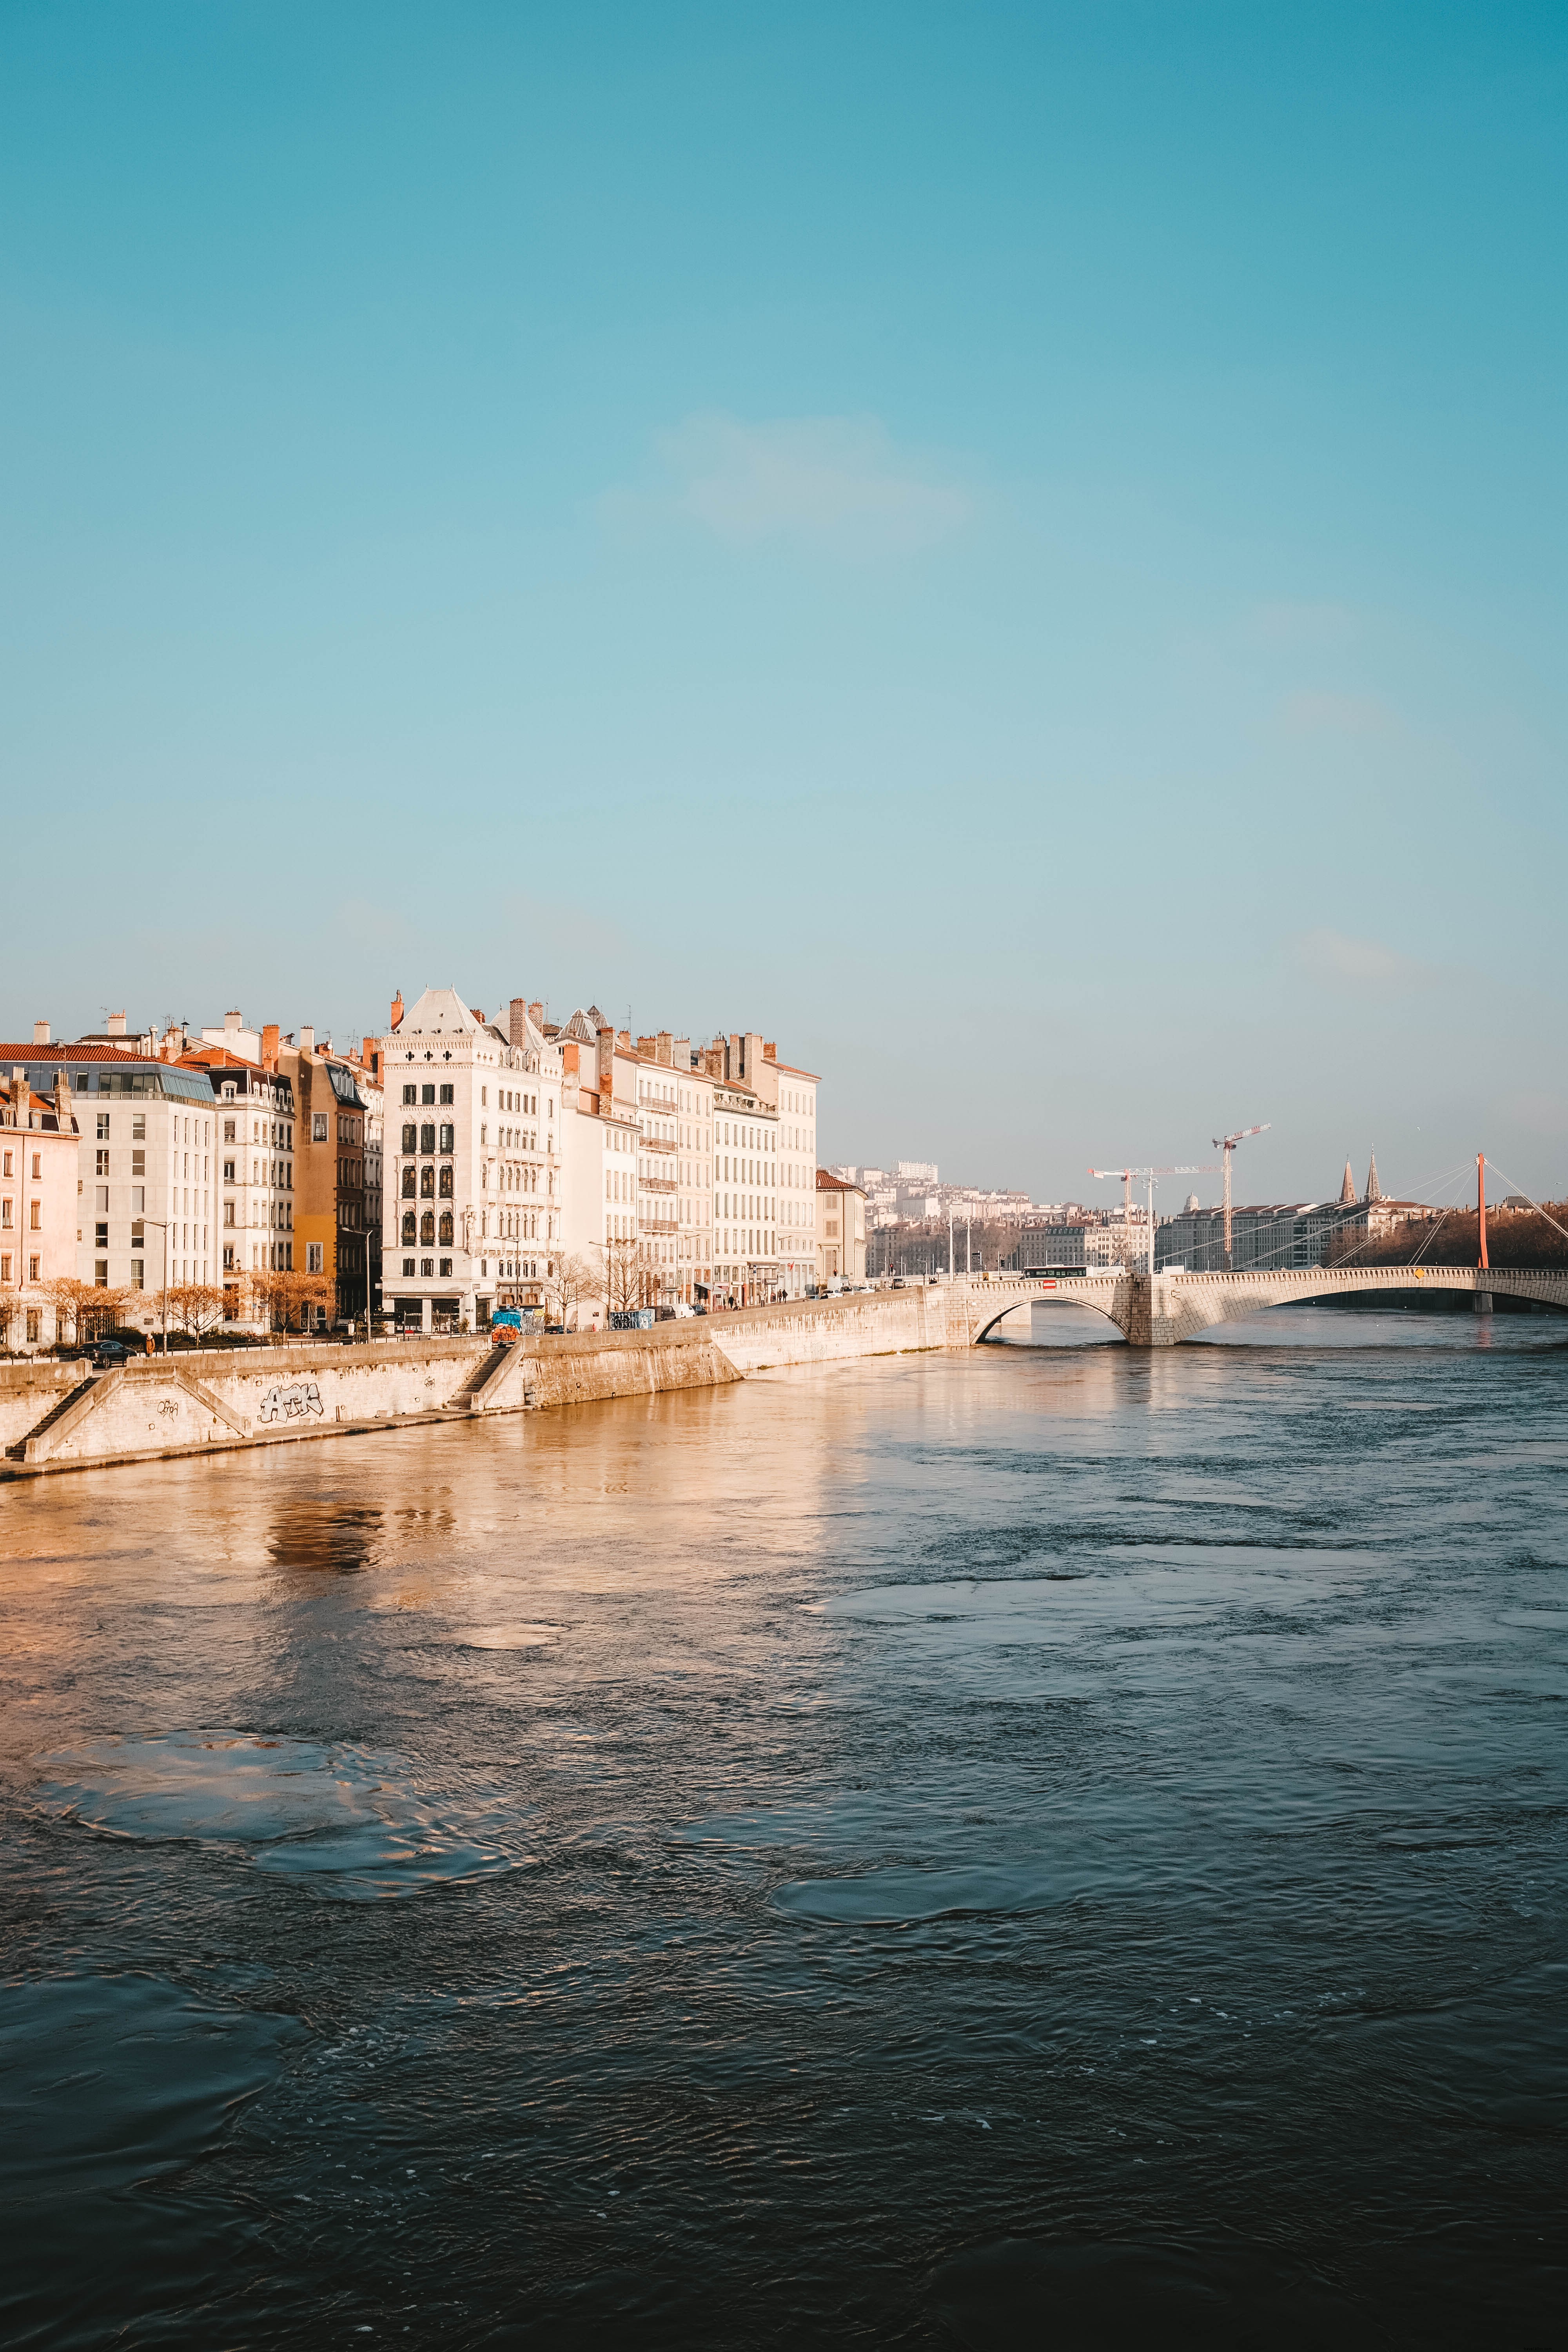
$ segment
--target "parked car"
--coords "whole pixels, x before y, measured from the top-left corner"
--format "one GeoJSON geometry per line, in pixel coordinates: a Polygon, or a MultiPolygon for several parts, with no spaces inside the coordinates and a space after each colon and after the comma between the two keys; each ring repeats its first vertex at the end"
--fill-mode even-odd
{"type": "Polygon", "coordinates": [[[114,1369],[129,1361],[131,1350],[124,1341],[112,1338],[106,1338],[95,1342],[91,1353],[91,1365],[94,1370],[114,1369]]]}

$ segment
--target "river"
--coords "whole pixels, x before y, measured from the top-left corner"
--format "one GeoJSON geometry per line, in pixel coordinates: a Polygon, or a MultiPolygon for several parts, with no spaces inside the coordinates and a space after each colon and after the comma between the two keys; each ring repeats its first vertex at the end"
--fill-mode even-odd
{"type": "Polygon", "coordinates": [[[1061,1341],[758,1376],[738,1386],[502,1421],[54,1478],[0,1489],[5,1936],[4,2336],[14,2347],[973,2346],[1098,2345],[1138,2330],[1182,2343],[1546,2342],[1562,2323],[1565,2243],[1568,1349],[1554,1320],[1290,1313],[1173,1352],[1134,1353],[1063,1314],[1061,1341]]]}

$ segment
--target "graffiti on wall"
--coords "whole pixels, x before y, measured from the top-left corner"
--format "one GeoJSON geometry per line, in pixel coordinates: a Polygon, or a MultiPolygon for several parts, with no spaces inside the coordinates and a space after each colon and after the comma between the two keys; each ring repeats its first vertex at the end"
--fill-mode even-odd
{"type": "Polygon", "coordinates": [[[258,1414],[258,1423],[268,1423],[325,1416],[317,1381],[301,1380],[289,1384],[276,1384],[263,1392],[258,1414]]]}

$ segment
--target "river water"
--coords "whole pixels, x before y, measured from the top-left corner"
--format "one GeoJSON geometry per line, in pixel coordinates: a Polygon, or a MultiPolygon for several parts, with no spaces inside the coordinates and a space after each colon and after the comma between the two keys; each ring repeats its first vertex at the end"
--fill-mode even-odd
{"type": "Polygon", "coordinates": [[[7,2344],[82,2347],[1085,2345],[1143,2332],[1181,2343],[1545,2342],[1562,2322],[1565,2242],[1568,1350],[1553,1320],[1280,1315],[1212,1344],[1135,1354],[1064,1312],[1053,1344],[761,1376],[728,1390],[0,1487],[5,1946],[0,2325],[7,2344]]]}

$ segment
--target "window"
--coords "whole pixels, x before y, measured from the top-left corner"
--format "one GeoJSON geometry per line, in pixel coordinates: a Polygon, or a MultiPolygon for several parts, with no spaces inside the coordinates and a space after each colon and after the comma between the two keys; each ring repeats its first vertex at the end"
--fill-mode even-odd
{"type": "Polygon", "coordinates": [[[439,1173],[439,1193],[442,1198],[450,1199],[454,1197],[455,1174],[453,1166],[449,1162],[442,1164],[439,1173]]]}
{"type": "Polygon", "coordinates": [[[455,1150],[455,1127],[449,1123],[442,1123],[439,1131],[439,1150],[444,1154],[449,1154],[455,1150]]]}
{"type": "Polygon", "coordinates": [[[109,1245],[108,1228],[107,1223],[98,1223],[95,1226],[95,1246],[99,1249],[107,1249],[109,1245]]]}
{"type": "Polygon", "coordinates": [[[132,1156],[132,1173],[133,1177],[145,1177],[145,1150],[133,1150],[132,1156]]]}
{"type": "MultiPolygon", "coordinates": [[[[30,1309],[26,1314],[26,1339],[29,1344],[37,1344],[40,1335],[40,1317],[38,1311],[30,1309]]],[[[33,1278],[37,1280],[36,1262],[33,1278]]]]}
{"type": "Polygon", "coordinates": [[[405,1257],[402,1262],[403,1275],[406,1277],[414,1276],[416,1270],[416,1260],[411,1257],[405,1257]]]}
{"type": "Polygon", "coordinates": [[[226,1227],[233,1228],[236,1223],[236,1203],[232,1201],[226,1201],[224,1204],[223,1224],[226,1227]]]}
{"type": "Polygon", "coordinates": [[[402,1197],[410,1199],[416,1196],[416,1170],[410,1165],[403,1170],[401,1183],[402,1197]]]}
{"type": "Polygon", "coordinates": [[[108,1259],[99,1259],[95,1265],[95,1286],[107,1288],[109,1282],[108,1259]]]}
{"type": "Polygon", "coordinates": [[[433,1276],[435,1269],[435,1260],[427,1257],[420,1260],[421,1273],[423,1276],[427,1277],[433,1276]]]}
{"type": "Polygon", "coordinates": [[[132,1119],[132,1139],[133,1142],[144,1142],[146,1139],[146,1114],[134,1114],[132,1119]]]}
{"type": "Polygon", "coordinates": [[[401,1236],[404,1246],[410,1246],[415,1244],[416,1236],[416,1217],[413,1210],[405,1213],[402,1220],[401,1236]]]}
{"type": "Polygon", "coordinates": [[[36,1232],[41,1229],[41,1202],[35,1197],[29,1203],[30,1212],[29,1220],[30,1229],[36,1232]]]}
{"type": "Polygon", "coordinates": [[[420,1170],[420,1193],[422,1198],[435,1198],[435,1169],[433,1164],[427,1164],[420,1170]]]}
{"type": "Polygon", "coordinates": [[[306,1250],[306,1273],[310,1274],[321,1274],[323,1270],[323,1259],[324,1244],[318,1243],[308,1243],[306,1250]]]}
{"type": "Polygon", "coordinates": [[[96,1121],[96,1135],[100,1140],[108,1139],[110,1133],[110,1114],[99,1111],[96,1121]]]}
{"type": "Polygon", "coordinates": [[[9,1253],[0,1255],[0,1280],[8,1284],[12,1278],[12,1258],[9,1253]]]}
{"type": "Polygon", "coordinates": [[[421,1103],[426,1106],[433,1105],[435,1101],[435,1087],[433,1084],[426,1084],[421,1087],[421,1103]]]}
{"type": "Polygon", "coordinates": [[[412,1153],[417,1149],[417,1127],[412,1122],[404,1123],[402,1133],[402,1149],[405,1153],[412,1153]]]}
{"type": "Polygon", "coordinates": [[[130,1263],[130,1278],[131,1287],[141,1291],[144,1286],[144,1260],[140,1258],[132,1258],[130,1263]]]}
{"type": "Polygon", "coordinates": [[[452,1260],[445,1257],[440,1260],[439,1273],[444,1276],[450,1276],[452,1270],[452,1260]]]}
{"type": "Polygon", "coordinates": [[[236,1121],[230,1118],[224,1121],[223,1135],[225,1143],[233,1143],[237,1140],[236,1121]]]}
{"type": "Polygon", "coordinates": [[[434,1213],[427,1211],[422,1214],[420,1224],[420,1243],[426,1246],[434,1245],[436,1238],[436,1223],[434,1213]]]}
{"type": "Polygon", "coordinates": [[[323,1142],[329,1140],[329,1116],[323,1112],[312,1113],[312,1122],[311,1141],[316,1142],[323,1142]]]}
{"type": "Polygon", "coordinates": [[[28,1258],[28,1281],[36,1283],[39,1280],[41,1260],[39,1256],[35,1255],[28,1258]]]}
{"type": "Polygon", "coordinates": [[[421,1126],[420,1136],[420,1147],[423,1153],[433,1154],[436,1148],[436,1129],[434,1123],[426,1123],[421,1126]]]}
{"type": "Polygon", "coordinates": [[[95,1157],[95,1174],[100,1177],[107,1177],[110,1171],[109,1163],[110,1156],[108,1150],[100,1149],[97,1150],[95,1157]]]}
{"type": "Polygon", "coordinates": [[[403,1088],[402,1099],[405,1106],[412,1106],[416,1103],[417,1096],[417,1089],[413,1084],[405,1084],[403,1088]]]}
{"type": "Polygon", "coordinates": [[[440,1087],[439,1095],[439,1102],[444,1105],[453,1105],[455,1101],[455,1091],[453,1084],[444,1084],[440,1087]]]}

